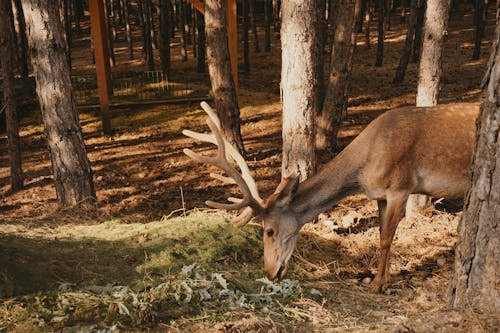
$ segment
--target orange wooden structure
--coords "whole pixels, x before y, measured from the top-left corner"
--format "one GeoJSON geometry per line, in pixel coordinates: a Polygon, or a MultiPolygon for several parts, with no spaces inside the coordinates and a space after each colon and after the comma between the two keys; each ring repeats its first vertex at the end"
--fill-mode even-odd
{"type": "MultiPolygon", "coordinates": [[[[92,37],[94,48],[95,64],[96,68],[98,92],[103,130],[104,134],[111,134],[111,127],[109,109],[109,98],[112,92],[111,79],[111,74],[109,58],[108,39],[106,25],[106,20],[103,0],[89,0],[89,6],[91,23],[92,37]]],[[[237,5],[236,0],[226,0],[228,41],[231,65],[236,89],[238,88],[237,53],[237,5]]],[[[204,4],[199,0],[189,0],[197,10],[204,14],[204,4]]]]}

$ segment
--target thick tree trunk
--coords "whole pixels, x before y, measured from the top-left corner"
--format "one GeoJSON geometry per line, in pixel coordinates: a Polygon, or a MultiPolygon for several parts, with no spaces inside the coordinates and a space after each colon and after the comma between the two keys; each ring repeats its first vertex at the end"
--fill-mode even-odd
{"type": "Polygon", "coordinates": [[[225,1],[211,0],[205,1],[205,23],[208,66],[215,106],[221,121],[222,129],[225,136],[232,145],[242,153],[244,153],[244,148],[240,128],[240,114],[238,105],[234,79],[231,69],[227,37],[227,22],[225,1]]]}
{"type": "Polygon", "coordinates": [[[378,3],[377,13],[378,25],[378,32],[377,49],[375,66],[377,67],[381,67],[383,63],[383,59],[384,39],[384,15],[386,11],[385,7],[386,5],[386,1],[384,0],[379,0],[378,3]]]}
{"type": "Polygon", "coordinates": [[[26,30],[26,25],[21,0],[14,0],[13,2],[15,6],[16,12],[16,19],[18,24],[19,34],[19,54],[18,58],[21,78],[27,78],[29,74],[28,65],[27,39],[26,30]]]}
{"type": "Polygon", "coordinates": [[[500,290],[498,284],[498,274],[500,270],[500,234],[498,230],[500,219],[500,145],[498,141],[500,126],[500,21],[497,17],[496,34],[488,67],[483,84],[484,95],[481,104],[481,109],[477,124],[475,151],[473,157],[469,187],[464,205],[464,211],[459,224],[455,261],[455,270],[451,285],[451,299],[454,307],[472,307],[486,313],[498,313],[500,309],[500,290]]]}
{"type": "Polygon", "coordinates": [[[449,4],[448,0],[444,1],[440,0],[428,0],[424,22],[422,51],[419,68],[419,78],[416,102],[416,107],[425,106],[432,106],[437,104],[440,81],[442,73],[442,53],[444,40],[448,22],[449,4]]]}
{"type": "Polygon", "coordinates": [[[161,66],[163,73],[170,77],[170,62],[171,58],[170,49],[170,41],[171,31],[170,33],[171,26],[170,19],[172,7],[170,0],[160,0],[160,43],[159,47],[160,55],[161,66]]]}
{"type": "MultiPolygon", "coordinates": [[[[0,61],[2,69],[3,89],[3,103],[5,107],[6,119],[6,127],[8,142],[8,148],[10,167],[10,176],[11,190],[16,191],[23,188],[23,180],[21,152],[21,141],[19,135],[18,118],[16,109],[14,79],[14,51],[11,37],[12,33],[11,28],[7,20],[1,18],[0,23],[0,61]]],[[[9,9],[10,0],[0,0],[0,13],[6,13],[9,9]]]]}
{"type": "MultiPolygon", "coordinates": [[[[407,31],[404,48],[396,72],[393,82],[394,84],[398,84],[403,82],[407,67],[408,63],[409,63],[412,46],[415,34],[416,23],[417,11],[417,0],[411,0],[411,4],[410,15],[408,16],[407,31]]],[[[389,11],[388,15],[391,13],[389,11]]]]}
{"type": "Polygon", "coordinates": [[[336,139],[338,130],[341,120],[345,118],[347,111],[349,79],[352,67],[352,62],[356,39],[355,27],[358,20],[359,12],[359,1],[347,0],[337,0],[336,5],[335,16],[334,20],[335,24],[334,28],[335,32],[334,43],[331,57],[329,78],[322,109],[318,116],[316,142],[317,148],[323,150],[333,150],[336,145],[336,139]]]}
{"type": "Polygon", "coordinates": [[[84,144],[70,78],[70,71],[65,52],[64,29],[58,17],[57,2],[46,0],[23,0],[23,7],[26,19],[30,54],[35,76],[38,96],[44,124],[52,165],[56,190],[59,202],[63,205],[85,205],[92,204],[95,200],[95,192],[92,177],[92,173],[84,144]]]}
{"type": "Polygon", "coordinates": [[[282,175],[287,176],[294,174],[299,174],[302,180],[307,178],[315,172],[316,167],[315,144],[315,118],[319,111],[320,103],[318,93],[318,88],[321,84],[318,73],[319,68],[318,63],[323,46],[321,37],[322,17],[325,13],[322,9],[321,0],[296,1],[284,1],[281,8],[282,12],[281,33],[282,49],[281,96],[283,107],[283,146],[282,175]]]}
{"type": "MultiPolygon", "coordinates": [[[[439,87],[442,74],[442,54],[443,46],[449,15],[449,1],[435,0],[428,0],[425,15],[424,23],[422,52],[419,67],[419,80],[417,89],[416,106],[419,107],[432,106],[437,104],[438,100],[439,87]]],[[[425,195],[411,195],[408,200],[406,208],[406,218],[415,218],[419,212],[429,206],[431,202],[431,198],[425,195]]]]}

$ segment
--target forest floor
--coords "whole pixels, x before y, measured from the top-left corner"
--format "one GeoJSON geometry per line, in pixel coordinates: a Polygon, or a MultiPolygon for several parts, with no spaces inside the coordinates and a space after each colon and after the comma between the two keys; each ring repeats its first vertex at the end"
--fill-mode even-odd
{"type": "MultiPolygon", "coordinates": [[[[378,255],[378,222],[376,204],[362,195],[349,196],[314,224],[307,225],[301,233],[287,280],[273,283],[262,278],[260,231],[257,223],[236,231],[227,221],[228,214],[203,208],[205,199],[220,200],[237,189],[221,185],[207,176],[211,168],[193,163],[182,152],[182,148],[193,146],[193,141],[180,135],[183,128],[204,132],[204,114],[197,104],[134,106],[112,111],[113,136],[102,136],[98,114],[82,110],[80,117],[97,193],[97,211],[60,209],[57,203],[40,115],[34,113],[22,120],[21,129],[26,189],[15,193],[8,192],[9,173],[6,136],[0,137],[0,332],[116,332],[168,331],[239,332],[434,332],[494,332],[500,327],[499,317],[489,313],[479,313],[470,308],[457,311],[450,309],[447,301],[448,283],[452,273],[460,205],[438,202],[416,219],[405,219],[400,223],[392,250],[391,264],[392,280],[385,294],[370,294],[367,283],[373,276],[378,255]]],[[[242,131],[250,167],[264,197],[272,192],[280,180],[281,150],[280,59],[279,41],[275,35],[272,52],[251,53],[252,67],[250,74],[240,73],[239,103],[242,117],[242,131]]],[[[340,131],[340,149],[350,142],[374,117],[391,108],[414,104],[417,82],[416,65],[410,62],[403,85],[391,84],[404,42],[405,27],[395,15],[385,41],[384,66],[375,68],[376,38],[374,24],[370,49],[365,43],[363,34],[359,34],[350,89],[349,114],[340,131]]],[[[491,43],[494,14],[490,15],[480,61],[471,61],[473,42],[472,14],[453,13],[444,53],[444,68],[440,103],[479,102],[480,85],[491,43]]],[[[75,72],[91,72],[86,38],[76,40],[73,55],[75,72]]],[[[144,70],[144,63],[126,60],[125,45],[118,44],[118,65],[114,70],[144,70]]],[[[177,49],[174,62],[175,72],[194,71],[194,59],[182,63],[177,49]]],[[[324,163],[333,156],[320,157],[324,163]]]]}

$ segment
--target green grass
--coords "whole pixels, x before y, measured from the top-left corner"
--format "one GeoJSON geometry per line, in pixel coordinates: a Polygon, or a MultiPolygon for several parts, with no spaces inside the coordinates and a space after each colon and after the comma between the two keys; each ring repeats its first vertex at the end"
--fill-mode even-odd
{"type": "Polygon", "coordinates": [[[237,315],[230,310],[265,311],[276,305],[274,297],[285,300],[302,293],[299,284],[289,279],[274,284],[262,278],[261,260],[262,256],[260,229],[256,224],[242,229],[233,228],[222,214],[193,212],[187,216],[141,224],[112,220],[96,225],[65,225],[52,228],[47,226],[27,229],[21,225],[0,224],[0,332],[43,332],[81,325],[95,325],[102,328],[118,327],[132,330],[199,316],[211,321],[227,320],[237,315]]]}

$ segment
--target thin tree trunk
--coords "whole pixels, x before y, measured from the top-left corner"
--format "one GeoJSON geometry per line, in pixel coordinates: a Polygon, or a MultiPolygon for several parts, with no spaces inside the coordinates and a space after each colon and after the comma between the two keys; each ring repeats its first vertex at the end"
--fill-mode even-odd
{"type": "Polygon", "coordinates": [[[396,72],[393,82],[394,84],[398,84],[403,82],[407,67],[408,63],[409,63],[412,46],[415,34],[416,18],[416,10],[417,6],[416,4],[418,0],[411,0],[411,5],[410,14],[408,18],[407,31],[404,48],[396,72]]]}
{"type": "MultiPolygon", "coordinates": [[[[12,34],[11,28],[7,20],[3,19],[0,22],[0,61],[2,69],[3,89],[3,103],[5,107],[6,119],[6,127],[8,142],[8,148],[10,168],[10,182],[12,191],[17,191],[23,188],[23,177],[21,151],[21,141],[19,135],[19,129],[15,98],[14,69],[14,58],[12,42],[11,38],[12,34]]],[[[10,0],[0,0],[0,13],[6,13],[9,9],[10,0]]]]}
{"type": "Polygon", "coordinates": [[[418,63],[420,59],[420,55],[422,46],[422,37],[424,18],[425,17],[426,1],[424,0],[417,0],[417,15],[415,31],[415,36],[413,44],[412,57],[412,63],[418,63]]]}
{"type": "Polygon", "coordinates": [[[345,118],[347,111],[349,80],[352,67],[352,61],[356,39],[355,25],[358,20],[359,12],[359,1],[354,2],[350,0],[339,0],[336,2],[335,19],[335,31],[334,44],[330,64],[330,70],[324,103],[321,111],[318,116],[317,125],[316,145],[318,149],[334,150],[336,145],[336,140],[339,124],[345,118]]]}
{"type": "MultiPolygon", "coordinates": [[[[419,67],[419,78],[417,90],[416,107],[435,106],[438,102],[438,97],[440,81],[442,74],[442,56],[443,46],[449,15],[449,2],[440,0],[428,0],[425,15],[424,23],[422,52],[419,67]]],[[[408,200],[405,214],[407,218],[414,218],[418,216],[419,212],[423,210],[431,204],[431,198],[425,195],[411,195],[408,200]]]]}
{"type": "Polygon", "coordinates": [[[226,6],[224,1],[212,0],[205,0],[205,24],[208,68],[213,94],[215,106],[221,121],[222,130],[225,136],[230,143],[244,155],[244,147],[240,129],[240,114],[237,99],[234,80],[231,68],[227,38],[227,28],[226,6]]]}
{"type": "Polygon", "coordinates": [[[132,35],[131,27],[130,23],[129,0],[123,0],[123,13],[125,24],[125,29],[128,48],[129,58],[129,60],[133,60],[134,58],[133,40],[132,35]]]}
{"type": "Polygon", "coordinates": [[[63,37],[64,29],[58,17],[57,3],[49,0],[23,0],[23,7],[26,19],[30,53],[36,80],[37,92],[45,128],[52,165],[57,196],[60,204],[67,206],[92,204],[95,200],[95,193],[90,165],[86,152],[72,88],[69,65],[65,53],[66,44],[63,37]]]}
{"type": "Polygon", "coordinates": [[[27,44],[26,25],[21,0],[14,0],[14,4],[16,9],[16,19],[18,24],[19,34],[19,48],[18,46],[19,53],[18,60],[19,62],[20,74],[22,78],[27,78],[29,74],[28,65],[29,58],[28,60],[27,44]]]}
{"type": "Polygon", "coordinates": [[[264,0],[264,5],[265,27],[265,51],[270,53],[271,49],[271,27],[273,20],[273,1],[271,0],[264,0]]]}
{"type": "Polygon", "coordinates": [[[109,54],[110,62],[111,66],[115,66],[116,64],[114,49],[114,39],[112,36],[111,26],[110,21],[111,20],[110,16],[110,12],[108,7],[105,2],[104,7],[105,14],[106,20],[106,26],[108,34],[108,40],[109,54]]]}
{"type": "Polygon", "coordinates": [[[250,7],[251,23],[254,40],[254,50],[257,54],[258,53],[260,52],[260,48],[258,35],[257,24],[256,12],[255,8],[256,4],[256,0],[250,0],[250,7]]]}
{"type": "Polygon", "coordinates": [[[477,121],[476,144],[472,162],[469,186],[464,204],[464,210],[458,228],[458,239],[455,254],[455,269],[451,285],[451,303],[456,308],[476,309],[482,312],[497,314],[500,310],[500,290],[498,286],[498,274],[500,270],[500,234],[498,230],[500,219],[500,145],[498,141],[498,134],[500,130],[500,21],[497,16],[497,23],[494,42],[483,85],[483,94],[480,113],[477,121]]]}
{"type": "Polygon", "coordinates": [[[365,44],[367,49],[370,49],[371,45],[370,44],[370,31],[371,33],[370,26],[372,18],[372,4],[371,0],[366,2],[365,21],[365,44]]]}
{"type": "Polygon", "coordinates": [[[270,11],[272,14],[271,24],[275,23],[274,24],[274,29],[276,33],[280,33],[281,27],[280,29],[281,23],[281,9],[282,1],[280,0],[270,0],[270,5],[269,3],[270,11]]]}
{"type": "Polygon", "coordinates": [[[249,41],[250,19],[250,7],[249,0],[243,0],[243,33],[242,37],[243,41],[243,57],[244,63],[243,65],[244,73],[248,74],[250,71],[250,60],[249,41]]]}
{"type": "Polygon", "coordinates": [[[487,3],[485,3],[485,0],[475,0],[475,6],[474,17],[475,29],[474,48],[472,58],[472,60],[478,60],[480,57],[482,39],[483,39],[485,29],[487,14],[487,3]]]}
{"type": "Polygon", "coordinates": [[[206,46],[205,27],[204,16],[200,12],[196,11],[197,19],[198,41],[197,46],[198,44],[197,72],[202,73],[206,71],[206,46]]]}
{"type": "Polygon", "coordinates": [[[179,4],[179,10],[180,8],[179,16],[180,20],[179,25],[179,27],[181,31],[181,46],[182,46],[181,50],[181,54],[183,58],[183,62],[188,60],[187,45],[187,35],[185,27],[185,2],[186,1],[182,0],[179,4]]]}
{"type": "Polygon", "coordinates": [[[320,109],[319,90],[320,84],[318,72],[319,68],[318,63],[323,49],[321,28],[324,20],[324,5],[321,4],[322,0],[310,0],[306,1],[284,1],[282,5],[281,40],[282,46],[281,97],[283,108],[283,148],[282,171],[283,176],[298,175],[304,180],[314,173],[316,168],[315,127],[315,119],[320,109]]]}
{"type": "Polygon", "coordinates": [[[384,0],[379,0],[378,5],[377,14],[378,12],[378,33],[377,48],[377,52],[375,66],[377,67],[381,67],[383,63],[384,43],[384,13],[386,12],[386,8],[385,7],[387,2],[384,0]]]}
{"type": "Polygon", "coordinates": [[[160,56],[161,66],[163,73],[170,77],[170,62],[171,58],[170,49],[170,40],[171,34],[170,29],[172,29],[170,20],[172,7],[171,0],[160,0],[160,56]]]}

